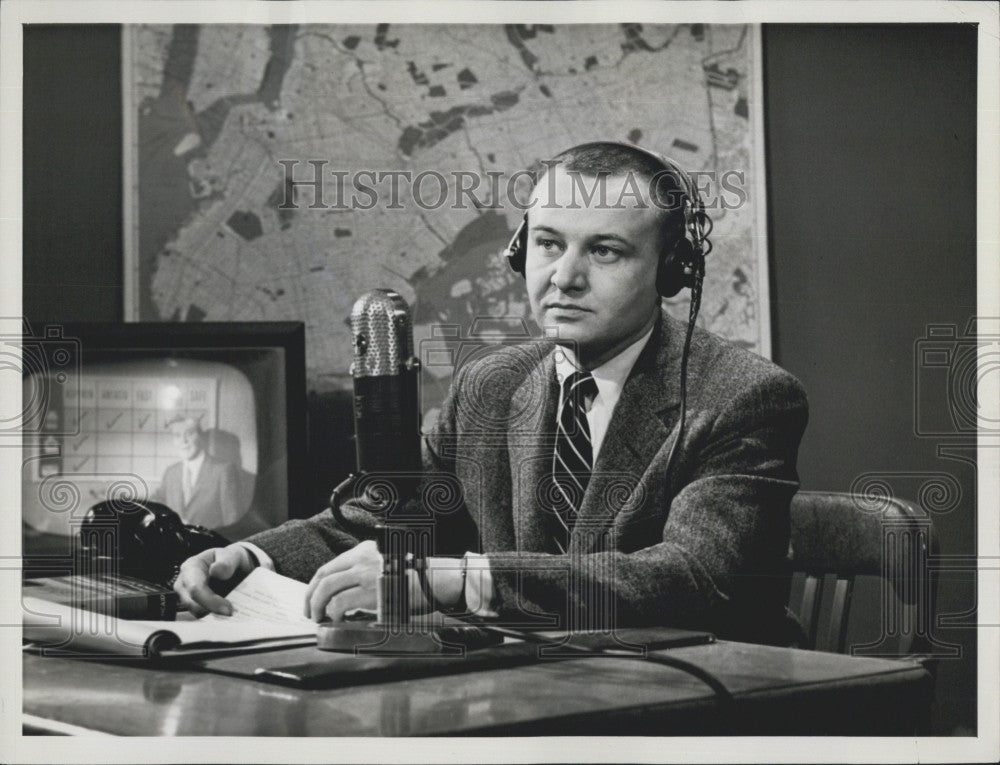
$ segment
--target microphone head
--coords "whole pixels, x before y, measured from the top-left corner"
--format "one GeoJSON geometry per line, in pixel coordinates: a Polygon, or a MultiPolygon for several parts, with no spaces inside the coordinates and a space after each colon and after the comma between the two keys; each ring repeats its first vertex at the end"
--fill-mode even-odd
{"type": "Polygon", "coordinates": [[[353,306],[350,319],[353,340],[354,354],[351,373],[354,378],[391,376],[401,374],[404,367],[413,354],[413,336],[411,315],[408,304],[397,292],[386,289],[375,289],[360,297],[353,306]]]}
{"type": "Polygon", "coordinates": [[[412,480],[403,478],[401,474],[418,474],[421,468],[420,424],[418,398],[419,362],[413,356],[413,332],[409,308],[401,296],[393,291],[379,288],[364,295],[353,305],[351,321],[355,355],[351,368],[354,391],[353,401],[358,472],[398,476],[399,496],[404,498],[411,490],[412,480]]]}

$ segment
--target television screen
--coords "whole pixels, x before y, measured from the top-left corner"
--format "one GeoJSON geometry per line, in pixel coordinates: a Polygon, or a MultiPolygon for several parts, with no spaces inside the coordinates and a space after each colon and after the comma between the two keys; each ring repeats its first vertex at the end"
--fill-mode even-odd
{"type": "Polygon", "coordinates": [[[296,471],[304,464],[305,430],[303,326],[299,323],[274,323],[78,325],[61,327],[61,335],[48,329],[37,350],[24,346],[22,507],[25,524],[39,533],[73,535],[89,506],[108,499],[154,499],[174,509],[185,522],[210,528],[233,540],[282,523],[298,505],[296,471]]]}

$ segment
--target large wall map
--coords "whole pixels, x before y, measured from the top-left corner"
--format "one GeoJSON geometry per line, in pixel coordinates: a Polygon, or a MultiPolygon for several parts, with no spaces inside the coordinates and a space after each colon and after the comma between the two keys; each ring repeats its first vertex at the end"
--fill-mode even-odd
{"type": "MultiPolygon", "coordinates": [[[[700,323],[739,344],[768,355],[766,251],[757,137],[761,132],[758,40],[753,27],[734,25],[375,25],[365,26],[132,26],[125,29],[126,225],[129,318],[144,320],[305,320],[310,389],[321,391],[346,388],[351,348],[346,321],[355,298],[376,286],[397,289],[413,306],[418,343],[431,336],[434,323],[455,324],[464,337],[477,316],[528,317],[523,282],[509,273],[498,257],[522,213],[503,199],[511,176],[576,143],[598,139],[630,141],[667,154],[699,176],[715,225],[700,323]],[[360,176],[376,193],[359,192],[357,180],[361,172],[425,174],[419,195],[404,181],[392,195],[392,176],[360,176]],[[456,186],[482,180],[474,195],[461,197],[456,186]],[[319,177],[322,187],[301,183],[319,177]]],[[[444,391],[451,370],[431,368],[425,376],[424,412],[444,391]]],[[[678,318],[687,317],[686,292],[669,303],[678,318]]]]}

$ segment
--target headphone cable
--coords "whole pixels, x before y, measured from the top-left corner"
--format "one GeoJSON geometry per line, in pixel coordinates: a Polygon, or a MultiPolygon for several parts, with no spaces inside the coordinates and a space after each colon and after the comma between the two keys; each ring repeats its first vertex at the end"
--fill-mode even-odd
{"type": "Polygon", "coordinates": [[[688,362],[693,333],[700,307],[703,278],[702,270],[696,270],[694,276],[694,283],[691,289],[689,315],[681,361],[680,390],[680,409],[677,433],[672,445],[664,471],[669,475],[677,449],[682,437],[686,419],[686,403],[688,362]]]}

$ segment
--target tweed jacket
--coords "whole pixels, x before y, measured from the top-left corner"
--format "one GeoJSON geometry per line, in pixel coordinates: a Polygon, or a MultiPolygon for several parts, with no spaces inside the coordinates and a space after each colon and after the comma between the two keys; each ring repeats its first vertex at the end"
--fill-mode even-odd
{"type": "MultiPolygon", "coordinates": [[[[785,614],[789,577],[784,565],[789,541],[789,503],[798,486],[795,465],[799,443],[807,420],[806,395],[797,380],[774,364],[704,331],[695,330],[689,359],[685,425],[668,473],[666,463],[678,433],[681,359],[686,326],[663,313],[630,373],[611,418],[565,554],[559,554],[553,544],[551,469],[558,393],[553,346],[543,342],[502,348],[459,369],[435,429],[424,442],[427,481],[440,480],[437,489],[422,493],[435,517],[435,544],[438,555],[478,551],[488,554],[496,609],[506,621],[583,628],[661,624],[708,628],[725,637],[776,643],[790,639],[785,614]]],[[[305,521],[293,521],[248,539],[270,555],[280,572],[306,580],[321,564],[358,541],[337,528],[328,510],[305,521]]],[[[366,514],[352,511],[352,520],[366,514]]]]}

